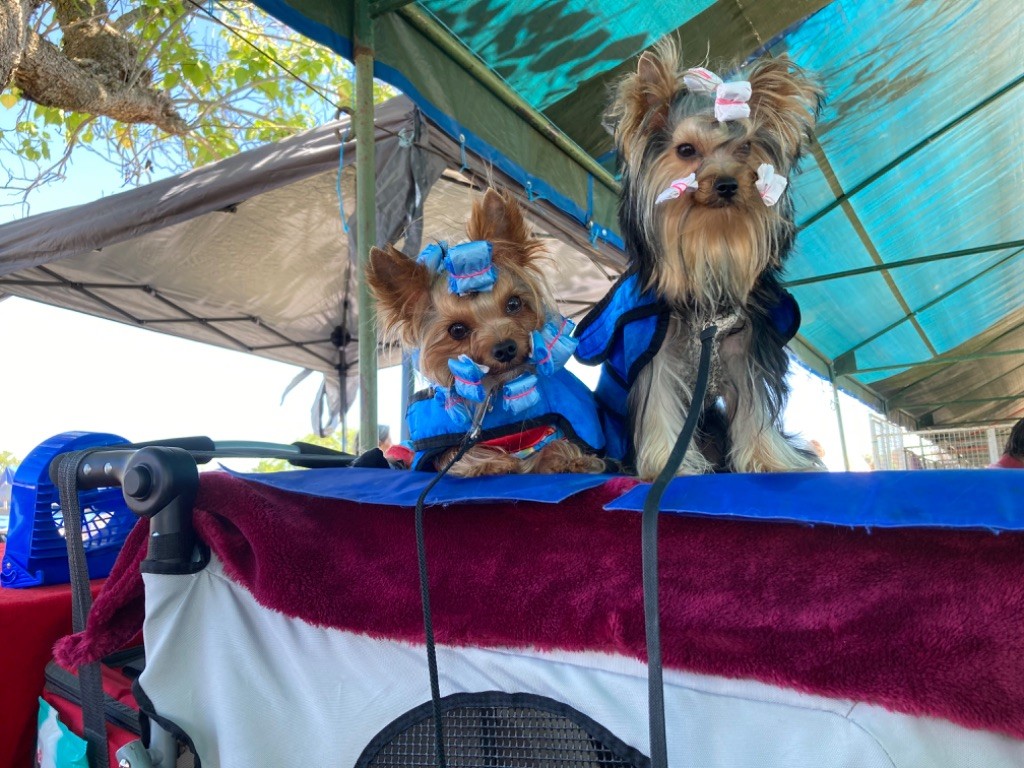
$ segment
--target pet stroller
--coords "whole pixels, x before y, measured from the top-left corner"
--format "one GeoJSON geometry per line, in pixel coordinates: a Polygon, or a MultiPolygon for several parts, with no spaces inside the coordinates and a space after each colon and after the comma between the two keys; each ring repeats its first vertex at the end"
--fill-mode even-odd
{"type": "MultiPolygon", "coordinates": [[[[150,518],[130,536],[85,631],[62,642],[57,656],[67,667],[89,662],[115,650],[143,625],[147,660],[134,693],[153,726],[189,746],[201,766],[648,766],[650,748],[636,482],[625,477],[563,476],[444,480],[434,490],[423,524],[430,600],[425,632],[436,641],[436,666],[428,665],[412,504],[431,475],[354,467],[249,477],[217,471],[198,476],[190,455],[177,449],[151,448],[101,455],[132,509],[150,518]]],[[[1024,678],[1021,671],[1024,545],[1021,535],[965,530],[889,530],[663,514],[661,521],[662,642],[667,756],[671,766],[1019,766],[1024,764],[1024,678]]],[[[761,499],[777,512],[787,492],[781,476],[689,478],[684,502],[669,492],[664,509],[741,509],[737,499],[761,499]]],[[[877,507],[919,493],[901,473],[886,486],[869,477],[815,475],[798,479],[802,502],[870,496],[877,507]]],[[[1012,477],[984,471],[969,492],[995,501],[997,515],[1023,490],[1012,477]]],[[[921,504],[950,492],[940,483],[921,504]]]]}

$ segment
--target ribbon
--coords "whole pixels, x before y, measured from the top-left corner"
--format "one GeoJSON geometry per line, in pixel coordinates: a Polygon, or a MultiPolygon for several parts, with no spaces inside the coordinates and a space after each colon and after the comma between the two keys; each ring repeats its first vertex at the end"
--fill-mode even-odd
{"type": "Polygon", "coordinates": [[[464,354],[457,359],[449,359],[448,366],[454,378],[453,390],[463,399],[475,402],[483,402],[487,396],[482,383],[482,379],[489,369],[487,366],[479,365],[468,356],[464,354]]]}
{"type": "Polygon", "coordinates": [[[450,248],[443,262],[449,273],[449,290],[461,296],[469,293],[492,290],[497,278],[496,270],[492,263],[492,245],[485,241],[474,241],[450,248]]]}
{"type": "Polygon", "coordinates": [[[450,292],[462,296],[470,293],[491,291],[497,279],[497,273],[492,261],[492,245],[486,241],[474,241],[451,247],[444,241],[427,245],[417,257],[417,261],[433,272],[440,272],[443,268],[449,272],[448,284],[450,292]]]}
{"type": "Polygon", "coordinates": [[[537,377],[532,374],[524,374],[504,385],[502,394],[503,408],[514,413],[519,413],[535,405],[541,399],[537,386],[537,377]]]}
{"type": "Polygon", "coordinates": [[[750,81],[734,81],[726,83],[719,76],[704,68],[691,68],[684,73],[684,84],[693,93],[715,94],[715,118],[720,122],[749,118],[750,114],[749,100],[752,94],[750,81]]]}
{"type": "MultiPolygon", "coordinates": [[[[472,380],[460,380],[460,374],[456,374],[455,385],[450,388],[435,386],[434,397],[455,425],[468,429],[472,423],[471,403],[479,404],[485,402],[486,394],[481,385],[471,386],[472,380]],[[463,395],[467,391],[469,396],[463,395]]],[[[532,374],[524,374],[505,384],[502,389],[502,405],[505,410],[514,413],[521,413],[538,403],[540,398],[537,375],[532,374]]],[[[459,367],[460,371],[468,370],[470,365],[486,372],[486,368],[477,367],[469,358],[462,356],[466,360],[462,361],[449,360],[449,365],[459,367]],[[459,362],[464,362],[465,366],[460,366],[459,362]]]]}
{"type": "Polygon", "coordinates": [[[434,399],[438,402],[454,424],[458,427],[468,429],[472,423],[472,417],[466,400],[448,388],[437,386],[434,391],[434,399]]]}
{"type": "Polygon", "coordinates": [[[448,244],[444,240],[437,243],[432,243],[426,246],[417,257],[416,261],[426,267],[429,271],[434,272],[440,271],[444,257],[448,250],[448,244]]]}
{"type": "Polygon", "coordinates": [[[569,319],[563,316],[549,319],[540,330],[534,330],[531,335],[531,339],[533,348],[528,361],[534,363],[538,372],[543,375],[552,375],[555,371],[560,370],[574,353],[579,341],[571,336],[576,325],[569,319]]]}
{"type": "Polygon", "coordinates": [[[773,166],[769,164],[761,164],[758,169],[755,186],[766,206],[774,206],[781,197],[788,184],[788,179],[784,176],[776,174],[773,166]]]}
{"type": "Polygon", "coordinates": [[[695,173],[691,173],[689,176],[679,179],[673,181],[670,186],[661,192],[655,200],[655,205],[680,197],[685,192],[689,190],[697,189],[698,185],[695,173]]]}

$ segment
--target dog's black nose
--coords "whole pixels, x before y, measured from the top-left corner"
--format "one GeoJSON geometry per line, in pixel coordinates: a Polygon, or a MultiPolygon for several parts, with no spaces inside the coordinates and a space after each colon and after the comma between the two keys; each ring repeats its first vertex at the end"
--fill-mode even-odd
{"type": "Polygon", "coordinates": [[[731,177],[722,176],[717,178],[714,185],[715,192],[722,198],[727,199],[733,198],[738,190],[738,184],[737,180],[731,177]]]}
{"type": "Polygon", "coordinates": [[[517,351],[517,345],[515,341],[511,339],[506,339],[496,343],[492,349],[492,354],[497,361],[504,363],[510,362],[516,357],[517,351]]]}

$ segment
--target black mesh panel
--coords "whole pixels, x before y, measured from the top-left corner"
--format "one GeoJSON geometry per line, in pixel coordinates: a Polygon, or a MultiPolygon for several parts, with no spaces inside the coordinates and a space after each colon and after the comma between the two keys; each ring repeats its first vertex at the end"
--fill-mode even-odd
{"type": "MultiPolygon", "coordinates": [[[[447,765],[454,768],[649,768],[648,758],[575,709],[554,700],[534,695],[488,692],[473,694],[457,694],[442,699],[442,717],[447,765]]],[[[356,764],[357,768],[427,768],[436,765],[433,707],[427,702],[394,721],[371,741],[356,764]]]]}

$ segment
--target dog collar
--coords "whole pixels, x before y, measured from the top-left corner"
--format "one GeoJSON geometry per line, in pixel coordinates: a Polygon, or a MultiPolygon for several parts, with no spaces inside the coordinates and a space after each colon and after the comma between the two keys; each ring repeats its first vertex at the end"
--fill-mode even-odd
{"type": "Polygon", "coordinates": [[[547,445],[557,439],[564,437],[565,433],[561,429],[551,426],[542,426],[509,435],[488,440],[480,444],[500,448],[516,458],[524,459],[540,451],[547,445]]]}

